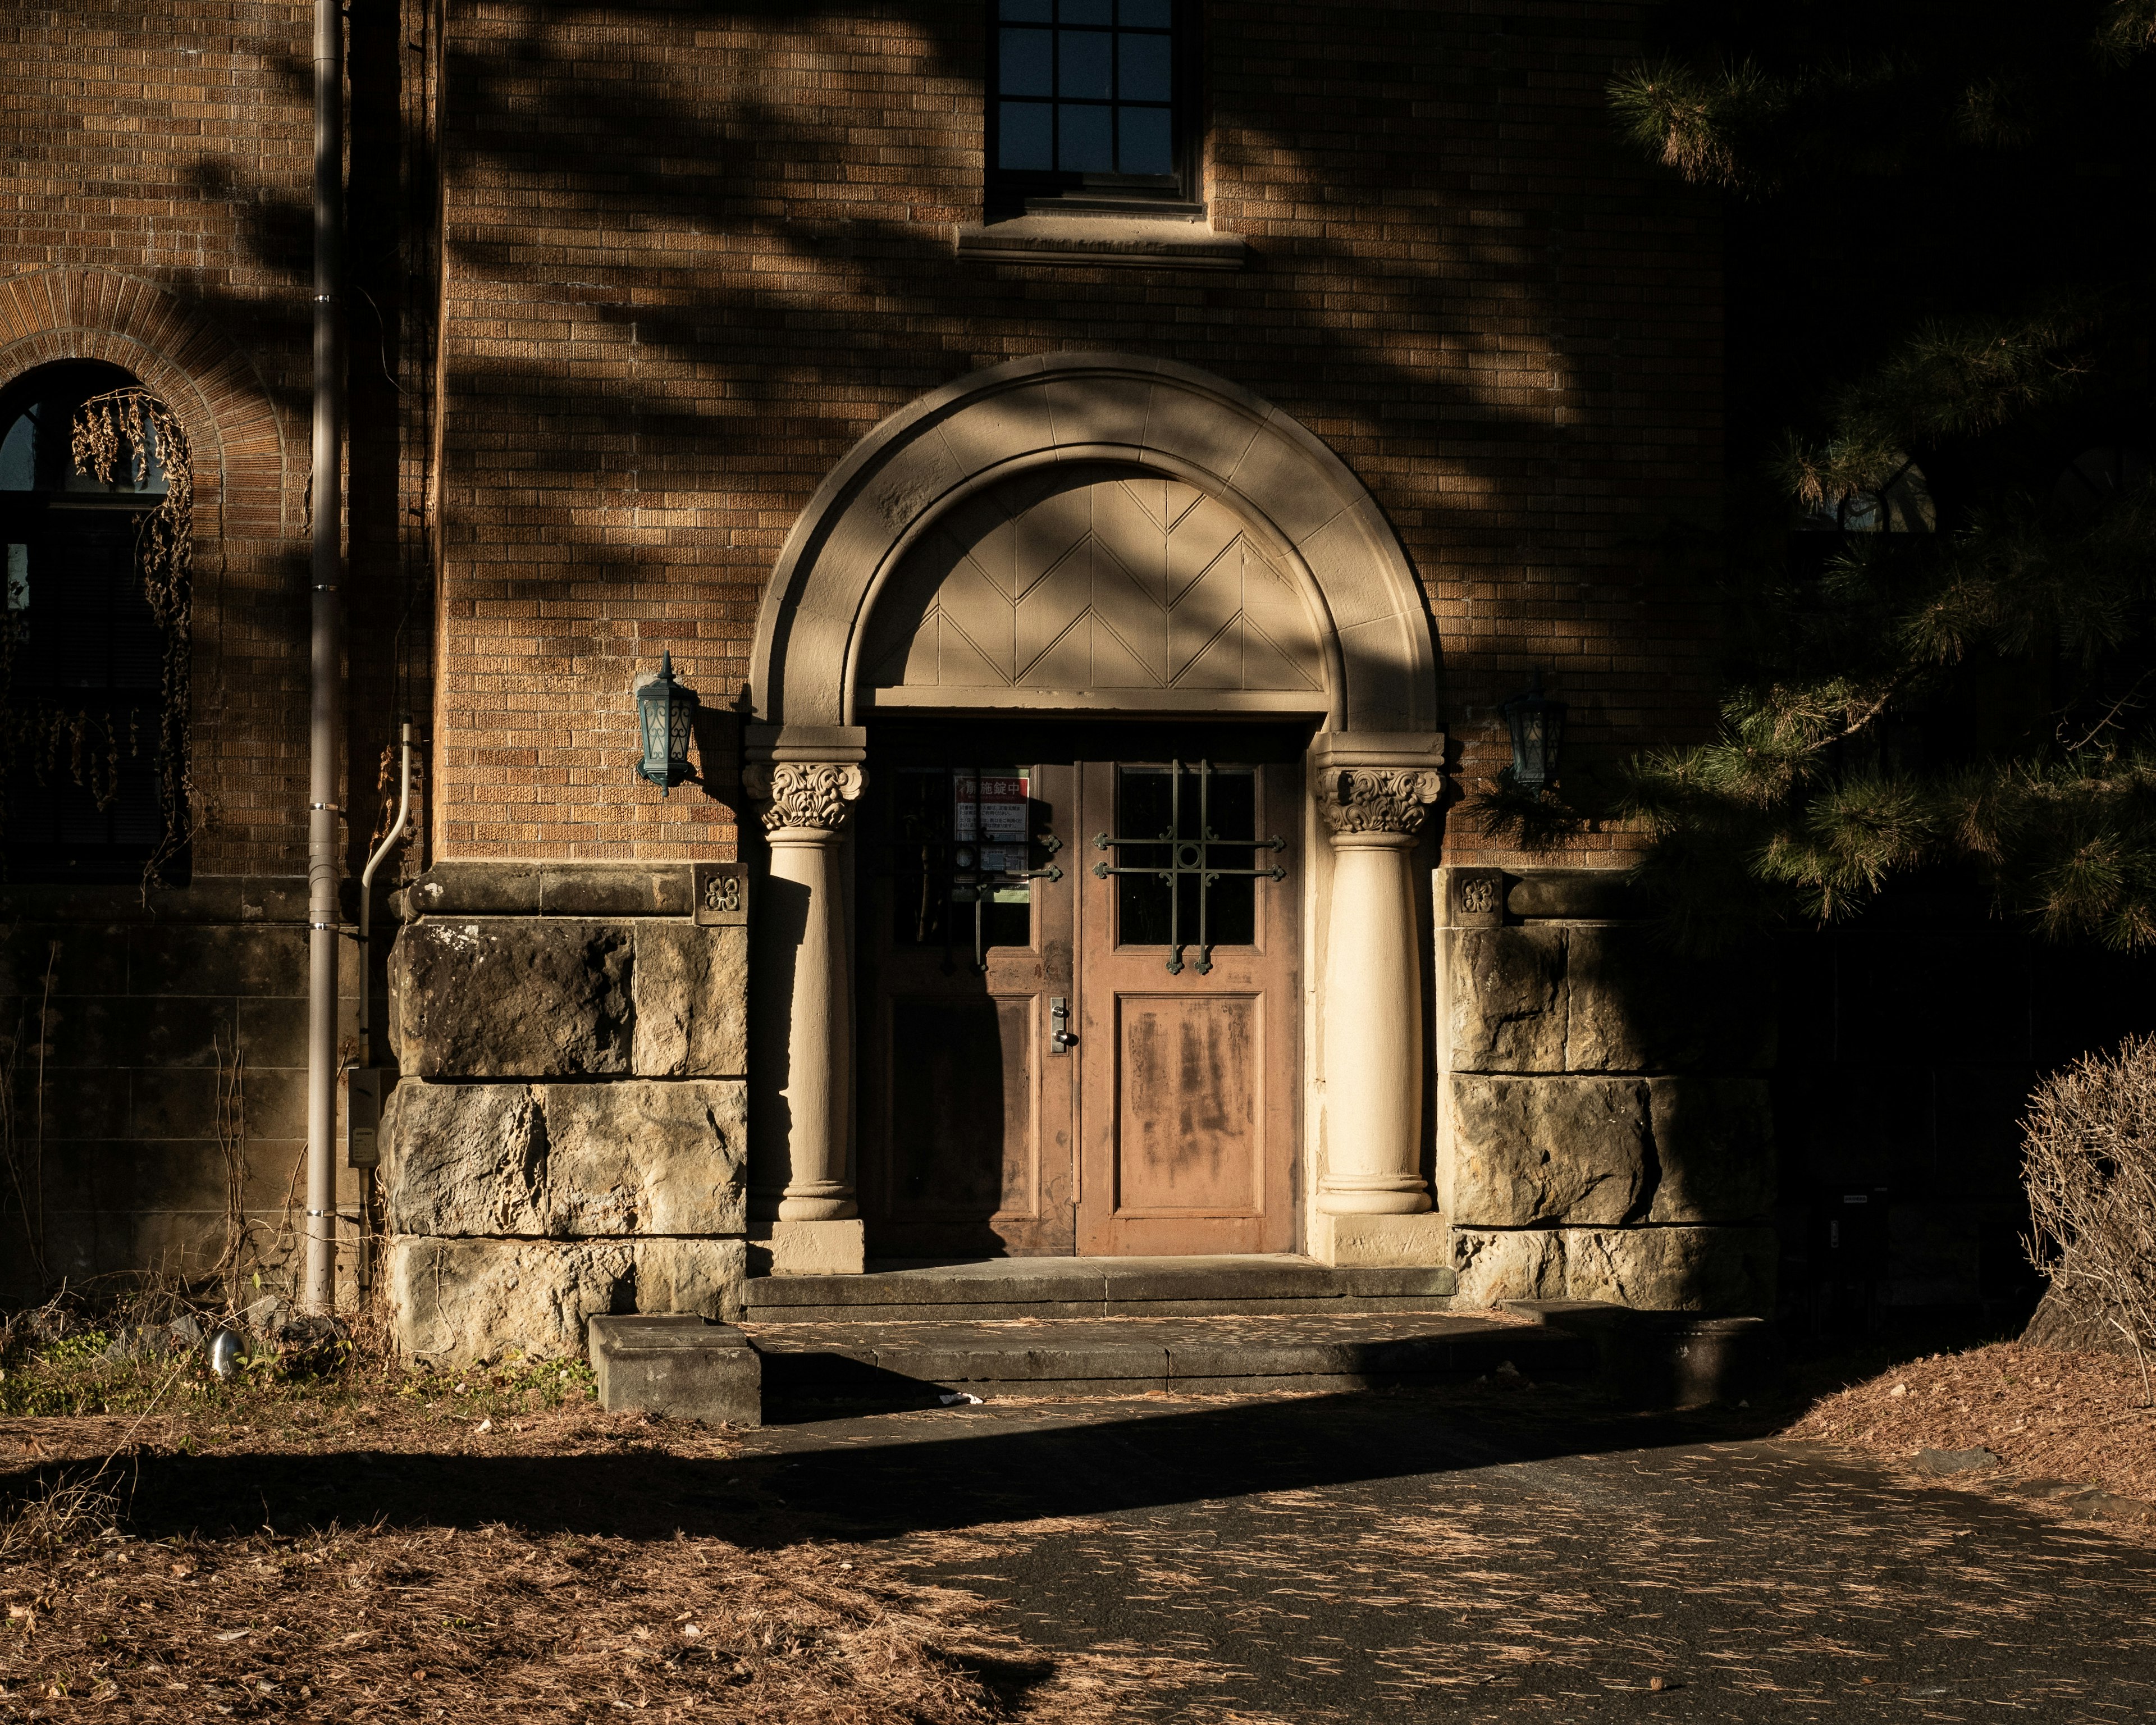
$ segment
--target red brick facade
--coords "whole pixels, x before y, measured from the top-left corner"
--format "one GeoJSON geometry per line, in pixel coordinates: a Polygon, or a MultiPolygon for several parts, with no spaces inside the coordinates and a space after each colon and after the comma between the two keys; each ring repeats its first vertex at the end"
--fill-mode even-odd
{"type": "Polygon", "coordinates": [[[152,13],[95,4],[63,8],[14,8],[0,28],[0,386],[46,360],[98,357],[125,367],[165,396],[188,426],[197,469],[194,715],[195,775],[213,817],[193,854],[198,873],[296,873],[304,864],[305,589],[290,558],[305,547],[306,352],[293,334],[305,331],[309,111],[300,54],[307,13],[297,7],[173,5],[152,13]]]}
{"type": "MultiPolygon", "coordinates": [[[[437,611],[432,843],[438,856],[678,857],[731,854],[732,814],[701,791],[663,799],[632,774],[631,679],[666,649],[710,709],[737,703],[762,588],[787,530],[824,475],[875,423],[929,388],[1018,354],[1082,347],[1173,357],[1238,382],[1301,418],[1370,487],[1416,565],[1437,630],[1443,711],[1468,784],[1502,758],[1495,705],[1537,667],[1573,705],[1576,760],[1693,728],[1702,721],[1710,619],[1692,578],[1663,557],[1671,525],[1712,523],[1719,477],[1719,250],[1710,207],[1634,159],[1609,134],[1602,89],[1637,19],[1634,6],[1360,8],[1216,3],[1206,8],[1204,193],[1214,225],[1249,244],[1239,272],[1002,264],[957,257],[952,230],[981,217],[986,18],[978,0],[841,8],[456,6],[356,22],[352,50],[354,800],[371,816],[374,763],[398,698],[428,706],[429,608],[437,611]],[[447,297],[434,302],[438,168],[447,297]]],[[[155,15],[23,10],[0,30],[10,176],[0,203],[0,371],[48,354],[110,354],[215,424],[198,527],[197,750],[215,819],[195,852],[201,873],[294,870],[303,813],[306,9],[176,7],[155,15]]],[[[1447,858],[1496,860],[1455,820],[1447,858]]]]}

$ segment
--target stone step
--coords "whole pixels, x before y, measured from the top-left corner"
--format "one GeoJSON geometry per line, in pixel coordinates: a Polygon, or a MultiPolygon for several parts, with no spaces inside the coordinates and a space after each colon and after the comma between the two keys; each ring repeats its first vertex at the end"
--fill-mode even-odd
{"type": "Polygon", "coordinates": [[[1427,1312],[884,1322],[747,1322],[743,1327],[762,1361],[766,1396],[778,1399],[907,1401],[961,1390],[983,1397],[1104,1396],[1157,1392],[1223,1394],[1269,1389],[1359,1389],[1404,1383],[1472,1380],[1510,1364],[1527,1379],[1584,1380],[1598,1368],[1594,1341],[1552,1327],[1493,1317],[1427,1312]]]}
{"type": "Polygon", "coordinates": [[[752,1277],[745,1286],[745,1321],[752,1323],[1151,1317],[1194,1317],[1303,1313],[1391,1313],[1443,1310],[1449,1303],[1456,1280],[1449,1268],[1336,1268],[1286,1254],[1199,1257],[1008,1259],[959,1263],[881,1263],[865,1274],[752,1277]]]}

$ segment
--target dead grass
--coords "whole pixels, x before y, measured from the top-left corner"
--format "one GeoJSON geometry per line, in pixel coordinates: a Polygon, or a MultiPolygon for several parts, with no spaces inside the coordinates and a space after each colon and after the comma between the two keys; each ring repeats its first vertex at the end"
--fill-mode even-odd
{"type": "Polygon", "coordinates": [[[1004,1717],[1004,1706],[967,1651],[978,1645],[966,1595],[879,1577],[824,1547],[754,1553],[713,1539],[535,1538],[500,1525],[473,1530],[327,1529],[297,1535],[146,1542],[114,1532],[0,1571],[8,1623],[0,1648],[0,1717],[194,1721],[213,1716],[339,1719],[557,1717],[625,1710],[834,1725],[970,1725],[1004,1717]]]}
{"type": "Polygon", "coordinates": [[[2106,1354],[2063,1352],[2002,1343],[1914,1361],[1821,1399],[1790,1428],[1786,1435],[1858,1445],[1903,1466],[1912,1465],[1918,1449],[1989,1449],[2005,1465],[1989,1475],[1956,1476],[1971,1485],[2044,1477],[2096,1486],[2126,1497],[2156,1501],[2156,1407],[2147,1406],[2140,1370],[2132,1361],[2106,1354]]]}
{"type": "MultiPolygon", "coordinates": [[[[472,1457],[644,1457],[654,1468],[724,1460],[738,1447],[730,1432],[572,1405],[477,1416],[418,1398],[315,1403],[264,1393],[250,1405],[119,1416],[0,1420],[0,1488],[18,1494],[0,1528],[0,1721],[80,1719],[173,1722],[231,1717],[370,1721],[597,1717],[629,1709],[650,1717],[826,1725],[958,1725],[1088,1717],[1065,1707],[1097,1691],[1050,1681],[1050,1666],[980,1625],[972,1595],[915,1582],[864,1553],[788,1536],[767,1517],[748,1544],[711,1536],[635,1537],[531,1531],[530,1498],[502,1500],[501,1522],[447,1526],[423,1503],[407,1525],[295,1527],[284,1508],[255,1531],[145,1537],[137,1527],[172,1519],[172,1504],[143,1502],[210,1469],[255,1461],[276,1496],[275,1467],[451,1466],[472,1457]]],[[[204,1503],[205,1518],[228,1526],[229,1502],[204,1503]]]]}
{"type": "Polygon", "coordinates": [[[85,1319],[6,1349],[0,1420],[0,1720],[195,1721],[227,1717],[372,1721],[597,1717],[618,1712],[807,1725],[969,1725],[1066,1717],[1050,1666],[977,1621],[978,1600],[805,1537],[769,1491],[722,1477],[738,1440],[730,1430],[599,1410],[584,1363],[518,1360],[454,1374],[409,1371],[363,1347],[260,1360],[228,1380],[208,1373],[200,1348],[110,1348],[122,1327],[85,1319]],[[559,1491],[597,1464],[616,1490],[563,1531],[559,1491]],[[355,1481],[362,1514],[311,1522],[305,1507],[355,1481]],[[728,1499],[726,1525],[714,1533],[711,1487],[728,1499]],[[683,1515],[676,1493],[701,1492],[707,1507],[683,1515]]]}

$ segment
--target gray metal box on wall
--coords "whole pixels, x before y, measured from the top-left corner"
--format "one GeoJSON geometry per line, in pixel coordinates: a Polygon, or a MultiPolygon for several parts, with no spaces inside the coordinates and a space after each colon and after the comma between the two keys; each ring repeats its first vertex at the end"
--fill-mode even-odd
{"type": "Polygon", "coordinates": [[[357,1169],[377,1168],[380,1163],[379,1132],[384,1073],[381,1068],[348,1068],[345,1076],[345,1136],[346,1166],[357,1169]]]}

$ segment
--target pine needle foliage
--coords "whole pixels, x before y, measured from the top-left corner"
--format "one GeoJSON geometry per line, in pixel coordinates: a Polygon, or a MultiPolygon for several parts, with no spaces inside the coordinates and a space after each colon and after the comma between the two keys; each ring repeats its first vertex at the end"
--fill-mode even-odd
{"type": "Polygon", "coordinates": [[[1753,358],[1732,357],[1732,509],[1724,567],[1727,661],[1719,725],[1709,739],[1645,751],[1604,785],[1573,784],[1530,807],[1501,785],[1475,812],[1524,845],[1550,845],[1589,820],[1629,819],[1652,838],[1640,874],[1686,943],[1707,944],[1786,918],[1828,922],[1859,913],[1894,880],[1917,874],[1984,882],[1997,910],[2051,934],[2132,949],[2156,945],[2156,408],[2148,362],[2156,284],[2142,210],[2156,187],[2156,0],[1942,5],[1922,0],[1757,8],[1698,3],[1667,9],[1661,50],[1620,74],[1608,91],[1616,128],[1634,147],[1686,180],[1727,193],[1732,232],[1751,235],[1755,304],[1732,270],[1732,321],[1754,328],[1753,358]]]}

